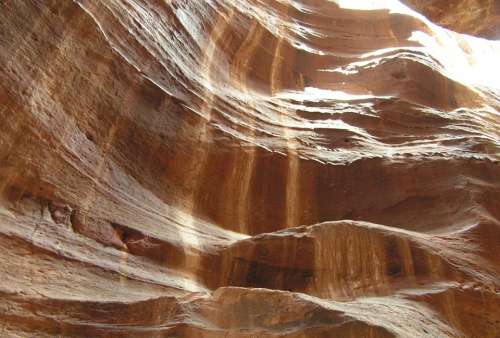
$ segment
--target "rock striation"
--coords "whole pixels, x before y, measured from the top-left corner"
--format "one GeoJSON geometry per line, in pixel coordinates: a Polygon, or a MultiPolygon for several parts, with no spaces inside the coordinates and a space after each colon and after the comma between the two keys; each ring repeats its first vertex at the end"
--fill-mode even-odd
{"type": "MultiPolygon", "coordinates": [[[[462,337],[489,338],[500,337],[500,112],[500,83],[498,79],[499,42],[460,34],[440,27],[397,1],[291,0],[9,0],[0,2],[0,295],[0,337],[462,337]]],[[[475,24],[446,10],[427,16],[443,24],[456,17],[461,31],[466,31],[475,24]]],[[[477,2],[479,10],[492,12],[496,2],[477,2]]],[[[499,26],[488,23],[493,33],[499,26]]]]}

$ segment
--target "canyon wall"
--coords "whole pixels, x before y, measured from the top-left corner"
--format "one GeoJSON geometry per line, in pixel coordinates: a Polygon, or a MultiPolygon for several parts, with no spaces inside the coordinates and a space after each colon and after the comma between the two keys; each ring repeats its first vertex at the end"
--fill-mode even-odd
{"type": "MultiPolygon", "coordinates": [[[[442,28],[398,2],[300,0],[0,0],[0,337],[466,337],[500,337],[500,85],[499,78],[500,42],[460,34],[442,28]]],[[[499,28],[490,21],[490,31],[499,28]]]]}

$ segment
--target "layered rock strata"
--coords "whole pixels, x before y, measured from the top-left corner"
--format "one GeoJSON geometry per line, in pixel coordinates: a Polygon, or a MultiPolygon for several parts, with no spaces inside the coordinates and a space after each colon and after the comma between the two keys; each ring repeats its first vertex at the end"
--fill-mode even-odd
{"type": "Polygon", "coordinates": [[[500,333],[500,175],[499,84],[497,76],[500,43],[447,31],[394,0],[376,7],[372,1],[279,0],[73,0],[0,0],[0,294],[0,335],[6,337],[499,337],[500,333]]]}

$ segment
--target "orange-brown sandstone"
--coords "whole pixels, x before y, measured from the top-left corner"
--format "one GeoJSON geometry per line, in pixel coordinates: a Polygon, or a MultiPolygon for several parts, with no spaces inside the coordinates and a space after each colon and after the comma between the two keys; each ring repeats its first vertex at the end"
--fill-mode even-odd
{"type": "MultiPolygon", "coordinates": [[[[429,19],[472,34],[499,29],[493,21],[484,29],[442,7],[426,7],[428,19],[393,0],[375,6],[373,1],[281,0],[0,0],[0,337],[457,337],[492,338],[500,336],[500,119],[499,42],[459,34],[435,25],[429,19]]],[[[479,10],[493,12],[495,1],[474,1],[479,10]]]]}

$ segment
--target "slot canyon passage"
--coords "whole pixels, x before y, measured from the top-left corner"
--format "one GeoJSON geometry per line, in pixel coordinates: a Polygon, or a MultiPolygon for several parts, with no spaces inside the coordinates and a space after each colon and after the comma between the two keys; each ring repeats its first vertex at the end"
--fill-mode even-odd
{"type": "Polygon", "coordinates": [[[0,337],[337,337],[341,338],[416,337],[500,338],[500,2],[493,0],[410,1],[326,0],[0,0],[0,337]]]}

